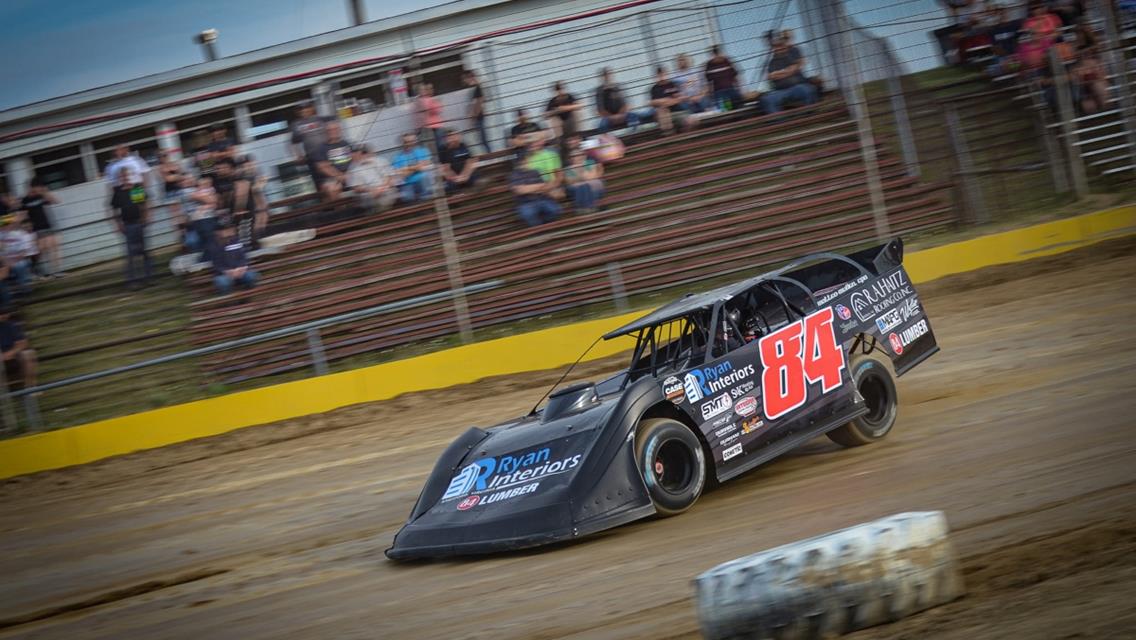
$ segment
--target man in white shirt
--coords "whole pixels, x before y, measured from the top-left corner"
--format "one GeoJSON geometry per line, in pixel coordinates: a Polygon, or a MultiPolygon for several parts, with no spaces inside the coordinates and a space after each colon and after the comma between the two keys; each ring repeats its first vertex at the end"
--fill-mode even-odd
{"type": "Polygon", "coordinates": [[[383,211],[391,207],[398,198],[394,171],[386,159],[374,155],[366,145],[360,144],[352,148],[353,159],[347,174],[347,185],[361,198],[364,208],[370,211],[376,210],[383,211]]]}
{"type": "Polygon", "coordinates": [[[36,252],[36,246],[35,237],[23,229],[15,215],[8,215],[3,218],[3,226],[0,232],[0,244],[2,244],[3,256],[10,269],[10,277],[19,291],[26,291],[31,277],[31,258],[36,252]]]}
{"type": "Polygon", "coordinates": [[[685,106],[691,113],[699,113],[707,109],[710,104],[707,88],[700,69],[691,68],[689,57],[684,52],[676,57],[676,69],[672,76],[672,81],[678,86],[682,100],[681,104],[685,106]]]}

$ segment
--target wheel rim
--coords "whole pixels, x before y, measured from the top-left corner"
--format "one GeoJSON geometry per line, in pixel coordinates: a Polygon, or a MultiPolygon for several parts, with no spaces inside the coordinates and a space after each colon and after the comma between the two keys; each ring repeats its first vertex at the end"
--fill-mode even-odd
{"type": "Polygon", "coordinates": [[[658,448],[652,464],[655,481],[660,488],[669,493],[678,494],[687,489],[693,478],[695,462],[693,454],[684,442],[677,439],[665,440],[658,448]]]}
{"type": "Polygon", "coordinates": [[[887,427],[888,419],[892,405],[891,393],[881,376],[869,373],[859,382],[858,389],[869,411],[861,419],[862,423],[874,432],[887,427]]]}

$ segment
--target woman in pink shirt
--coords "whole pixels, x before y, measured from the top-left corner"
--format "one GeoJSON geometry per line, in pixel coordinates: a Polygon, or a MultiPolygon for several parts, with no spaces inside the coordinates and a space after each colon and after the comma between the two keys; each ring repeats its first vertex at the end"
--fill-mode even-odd
{"type": "Polygon", "coordinates": [[[443,146],[443,131],[442,106],[439,100],[434,97],[432,83],[423,83],[418,87],[417,111],[419,127],[430,131],[433,136],[436,150],[443,146]]]}
{"type": "Polygon", "coordinates": [[[1031,6],[1030,17],[1023,23],[1023,29],[1033,32],[1035,38],[1046,48],[1053,44],[1062,25],[1060,18],[1056,15],[1049,12],[1047,5],[1043,2],[1037,2],[1031,6]]]}

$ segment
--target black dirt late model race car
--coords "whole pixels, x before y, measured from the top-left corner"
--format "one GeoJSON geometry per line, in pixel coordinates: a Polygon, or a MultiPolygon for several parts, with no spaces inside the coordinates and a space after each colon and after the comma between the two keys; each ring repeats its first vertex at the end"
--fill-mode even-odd
{"type": "Polygon", "coordinates": [[[897,397],[895,379],[938,351],[931,327],[902,263],[902,241],[898,240],[853,254],[820,253],[803,257],[775,271],[699,294],[690,294],[606,335],[605,340],[629,334],[637,341],[627,370],[597,384],[575,384],[552,393],[543,409],[490,429],[470,428],[445,450],[427,480],[409,518],[386,553],[392,559],[440,557],[510,550],[573,539],[649,516],[679,514],[693,505],[709,481],[726,481],[824,433],[843,446],[859,446],[885,437],[895,423],[897,397]]]}

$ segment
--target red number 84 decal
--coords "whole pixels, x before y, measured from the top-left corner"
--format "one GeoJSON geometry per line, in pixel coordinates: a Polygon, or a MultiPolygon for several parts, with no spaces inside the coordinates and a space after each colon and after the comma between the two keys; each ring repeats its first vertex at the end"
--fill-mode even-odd
{"type": "Polygon", "coordinates": [[[837,344],[833,326],[833,309],[827,307],[760,339],[759,350],[762,367],[762,394],[763,410],[767,419],[774,420],[802,406],[807,401],[808,383],[821,383],[824,394],[841,387],[842,372],[845,367],[845,355],[842,348],[837,344]]]}

